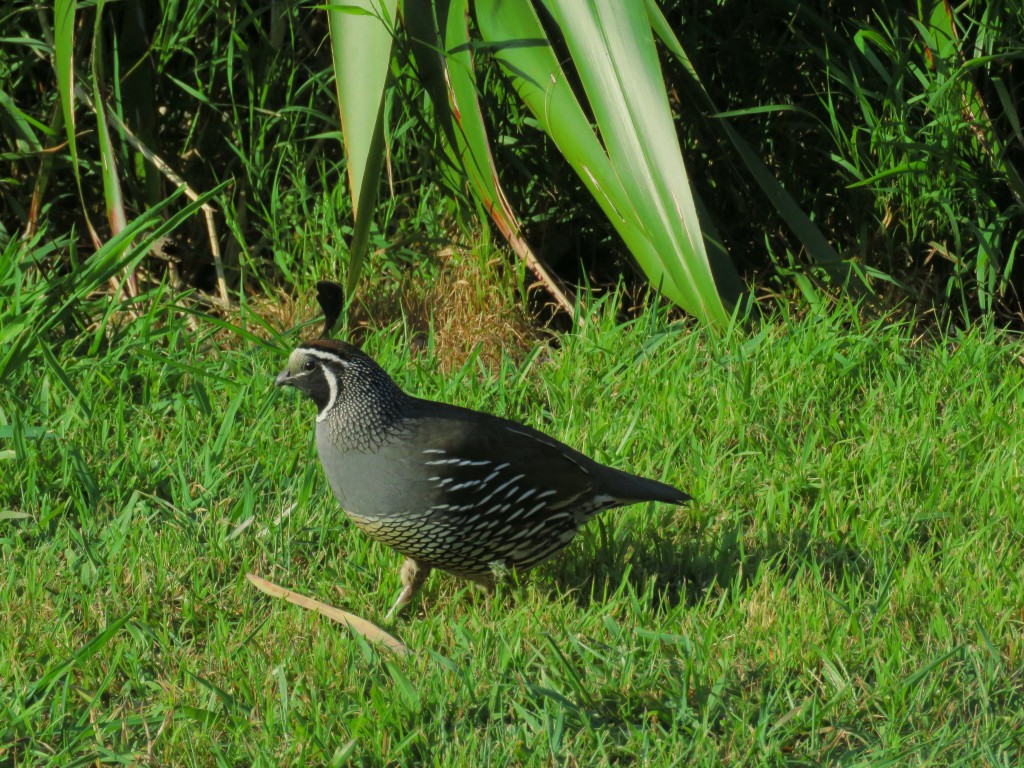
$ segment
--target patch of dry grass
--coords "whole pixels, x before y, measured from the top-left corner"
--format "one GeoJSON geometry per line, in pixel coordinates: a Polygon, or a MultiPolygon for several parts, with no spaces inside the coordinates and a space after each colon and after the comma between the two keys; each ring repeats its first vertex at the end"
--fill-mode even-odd
{"type": "Polygon", "coordinates": [[[404,281],[399,285],[389,285],[384,281],[372,281],[359,293],[350,323],[353,336],[359,339],[373,330],[405,324],[412,331],[411,342],[414,353],[427,349],[427,340],[431,338],[430,351],[442,372],[448,373],[461,367],[476,349],[483,364],[491,370],[497,367],[503,355],[516,360],[523,358],[535,346],[547,338],[524,302],[523,276],[504,253],[482,246],[472,251],[447,249],[435,255],[438,271],[429,281],[404,281]]]}

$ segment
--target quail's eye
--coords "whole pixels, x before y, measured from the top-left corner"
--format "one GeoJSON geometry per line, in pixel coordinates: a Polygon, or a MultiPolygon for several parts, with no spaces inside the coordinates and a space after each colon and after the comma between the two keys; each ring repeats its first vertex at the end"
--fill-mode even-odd
{"type": "Polygon", "coordinates": [[[316,361],[308,360],[303,364],[302,369],[307,372],[310,372],[316,369],[316,361]]]}

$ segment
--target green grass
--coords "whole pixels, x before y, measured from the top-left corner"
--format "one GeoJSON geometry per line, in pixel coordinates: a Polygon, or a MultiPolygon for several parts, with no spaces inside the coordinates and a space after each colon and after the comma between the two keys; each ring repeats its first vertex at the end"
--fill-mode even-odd
{"type": "Polygon", "coordinates": [[[649,314],[623,328],[607,314],[560,346],[486,371],[473,360],[444,378],[426,356],[412,357],[407,333],[398,326],[371,333],[365,346],[411,391],[520,418],[607,462],[676,483],[698,499],[690,508],[636,507],[605,514],[564,554],[489,600],[449,576],[434,574],[412,612],[390,629],[415,651],[404,660],[374,649],[335,623],[257,592],[244,577],[249,572],[379,622],[398,591],[398,557],[347,524],[323,481],[312,446],[313,406],[271,386],[284,356],[165,311],[111,320],[104,350],[93,357],[55,346],[50,364],[38,349],[4,381],[0,400],[0,766],[167,763],[177,765],[480,764],[1019,765],[1024,758],[1024,565],[1024,371],[1019,340],[979,329],[926,341],[903,323],[860,323],[852,313],[775,319],[757,333],[717,336],[649,314]]]}

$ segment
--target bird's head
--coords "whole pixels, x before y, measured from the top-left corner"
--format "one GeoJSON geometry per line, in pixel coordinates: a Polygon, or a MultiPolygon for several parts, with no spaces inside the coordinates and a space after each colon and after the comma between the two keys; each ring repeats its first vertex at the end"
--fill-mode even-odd
{"type": "Polygon", "coordinates": [[[341,409],[346,405],[355,406],[357,410],[371,409],[378,405],[390,408],[401,393],[388,375],[373,359],[351,344],[336,340],[320,339],[303,343],[291,352],[286,368],[276,377],[275,384],[281,387],[294,387],[316,403],[318,410],[318,421],[322,421],[328,413],[337,408],[351,412],[351,409],[341,409]]]}

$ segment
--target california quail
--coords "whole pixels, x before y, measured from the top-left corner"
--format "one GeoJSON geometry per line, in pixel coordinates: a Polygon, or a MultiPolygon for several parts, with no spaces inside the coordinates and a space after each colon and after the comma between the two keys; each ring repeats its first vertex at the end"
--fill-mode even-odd
{"type": "Polygon", "coordinates": [[[494,574],[512,568],[523,570],[537,565],[568,545],[582,525],[605,509],[646,501],[680,504],[691,498],[674,487],[604,466],[535,429],[485,413],[414,397],[404,393],[374,360],[349,343],[324,339],[301,344],[291,355],[286,369],[275,379],[278,386],[294,386],[317,404],[316,444],[329,484],[344,510],[362,531],[406,556],[402,569],[403,589],[388,615],[389,619],[416,594],[432,567],[490,586],[494,574]]]}

